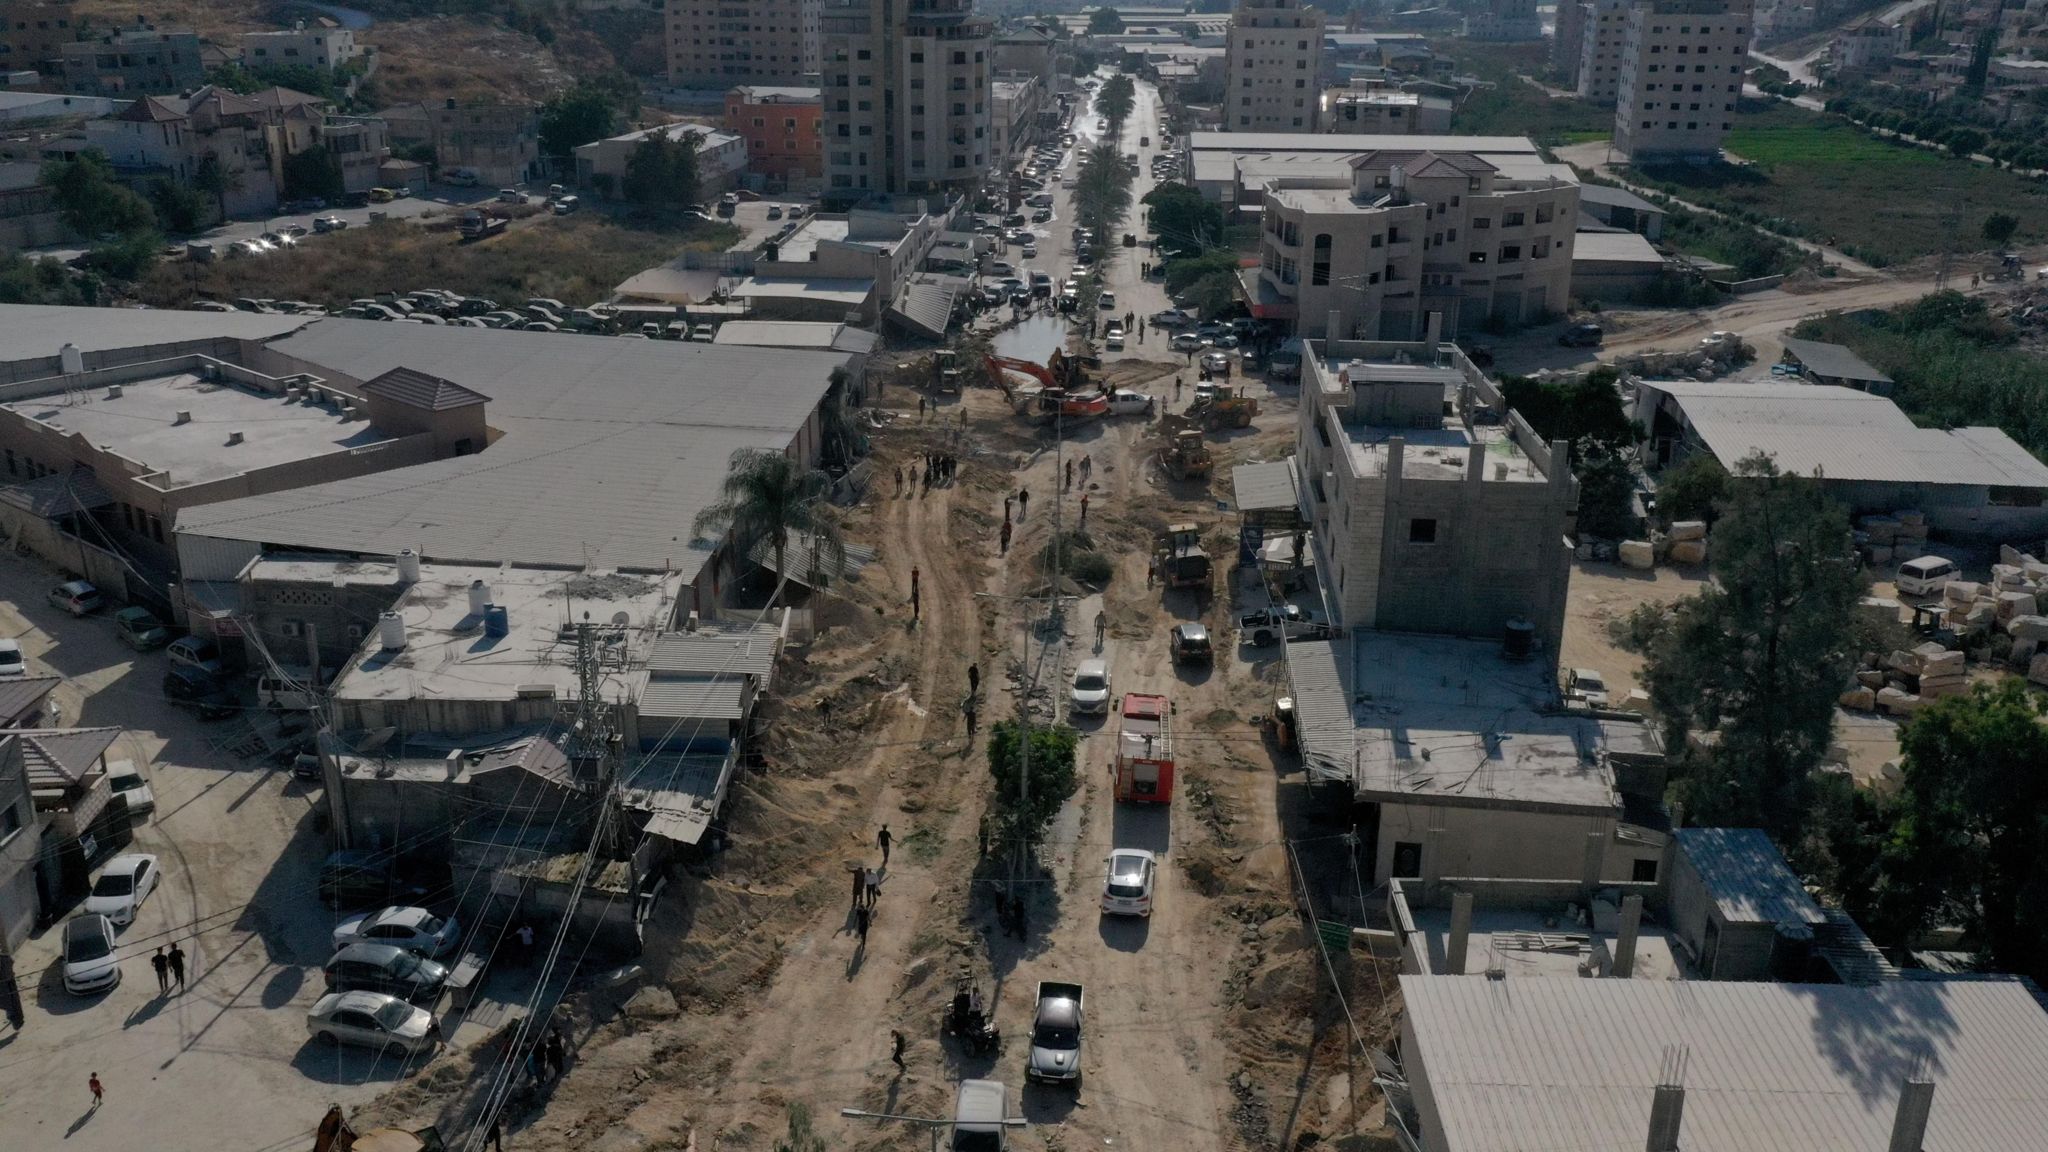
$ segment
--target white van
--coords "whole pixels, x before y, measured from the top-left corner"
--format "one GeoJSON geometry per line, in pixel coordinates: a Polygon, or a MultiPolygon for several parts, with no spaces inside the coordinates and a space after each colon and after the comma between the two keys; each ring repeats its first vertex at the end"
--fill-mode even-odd
{"type": "Polygon", "coordinates": [[[1941,592],[1947,583],[1959,577],[1959,568],[1954,562],[1943,557],[1930,555],[1904,562],[1899,566],[1894,581],[1897,591],[1904,595],[1927,595],[1941,592]]]}
{"type": "Polygon", "coordinates": [[[555,200],[553,208],[553,213],[558,216],[564,216],[576,212],[580,207],[580,199],[573,195],[564,195],[555,200]]]}
{"type": "Polygon", "coordinates": [[[307,668],[286,666],[281,668],[274,667],[261,673],[257,680],[257,698],[260,707],[288,710],[311,710],[321,706],[320,692],[310,683],[311,673],[307,668]]]}

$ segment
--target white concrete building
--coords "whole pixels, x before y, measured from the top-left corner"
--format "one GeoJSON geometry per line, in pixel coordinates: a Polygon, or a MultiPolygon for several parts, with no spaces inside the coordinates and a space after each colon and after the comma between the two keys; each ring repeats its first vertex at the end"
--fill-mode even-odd
{"type": "Polygon", "coordinates": [[[1332,88],[1325,92],[1320,118],[1323,130],[1332,133],[1393,135],[1440,134],[1449,133],[1453,107],[1450,98],[1388,89],[1332,88]]]}
{"type": "Polygon", "coordinates": [[[1012,74],[993,80],[991,127],[992,139],[991,156],[1006,161],[1036,141],[1039,116],[1045,102],[1045,83],[1036,75],[1012,74]]]}
{"type": "Polygon", "coordinates": [[[1467,39],[1489,42],[1533,41],[1542,39],[1543,32],[1535,0],[1483,0],[1482,4],[1467,15],[1464,22],[1464,33],[1467,39]]]}
{"type": "Polygon", "coordinates": [[[678,142],[694,138],[697,150],[699,196],[717,195],[733,187],[749,162],[746,141],[742,136],[698,124],[680,123],[639,130],[574,148],[577,186],[586,188],[608,183],[616,196],[632,155],[644,140],[657,135],[678,142]]]}
{"type": "Polygon", "coordinates": [[[1568,168],[1535,160],[1458,152],[1384,149],[1355,157],[1348,183],[1279,181],[1267,196],[1262,218],[1259,268],[1242,273],[1254,315],[1293,321],[1298,336],[1400,340],[1422,339],[1433,313],[1447,336],[1468,332],[1490,318],[1513,325],[1562,309],[1569,297],[1579,189],[1568,168]]]}
{"type": "Polygon", "coordinates": [[[797,85],[813,83],[820,67],[820,19],[823,0],[668,0],[665,9],[669,83],[680,88],[725,90],[742,84],[797,85]]]}
{"type": "Polygon", "coordinates": [[[1750,0],[1646,0],[1629,10],[1617,100],[1613,148],[1634,163],[1673,161],[1704,162],[1717,156],[1722,137],[1732,128],[1741,89],[1751,31],[1750,0]]]}
{"type": "Polygon", "coordinates": [[[991,163],[993,20],[974,12],[972,0],[919,0],[905,8],[887,0],[831,0],[823,16],[823,77],[827,199],[846,203],[872,195],[919,194],[948,188],[965,189],[978,184],[991,163]]]}
{"type": "Polygon", "coordinates": [[[1603,105],[1611,105],[1617,99],[1632,0],[1587,0],[1578,4],[1580,36],[1576,69],[1576,89],[1581,99],[1603,105]]]}
{"type": "Polygon", "coordinates": [[[346,28],[307,27],[302,20],[289,30],[243,33],[239,39],[244,64],[251,67],[264,66],[279,67],[302,66],[331,71],[361,54],[362,49],[355,42],[353,31],[346,28]]]}
{"type": "Polygon", "coordinates": [[[1318,127],[1319,80],[1325,20],[1322,11],[1301,5],[1300,0],[1240,0],[1233,14],[1227,45],[1226,93],[1222,115],[1222,129],[1233,132],[1315,132],[1318,127]]]}

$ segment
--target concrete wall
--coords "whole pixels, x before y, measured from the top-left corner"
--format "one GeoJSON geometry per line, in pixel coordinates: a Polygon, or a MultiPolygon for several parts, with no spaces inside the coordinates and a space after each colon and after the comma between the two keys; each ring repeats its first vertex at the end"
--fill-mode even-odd
{"type": "Polygon", "coordinates": [[[128,598],[128,567],[121,557],[95,543],[90,543],[57,524],[10,505],[0,504],[0,533],[11,546],[24,549],[64,573],[73,574],[92,583],[111,599],[121,603],[128,598]]]}
{"type": "Polygon", "coordinates": [[[1705,978],[1720,980],[1770,980],[1776,933],[1774,924],[1729,924],[1721,918],[1718,908],[1693,862],[1681,852],[1674,852],[1670,880],[1670,924],[1683,944],[1691,950],[1705,978]],[[1711,924],[1716,937],[1713,958],[1707,955],[1711,924]]]}
{"type": "Polygon", "coordinates": [[[1391,879],[1397,843],[1421,844],[1423,876],[1511,877],[1582,882],[1588,876],[1588,837],[1598,835],[1603,842],[1597,870],[1600,882],[1630,881],[1636,859],[1661,859],[1663,848],[1639,844],[1616,838],[1616,816],[1426,803],[1380,802],[1377,849],[1372,880],[1391,879]]]}
{"type": "MultiPolygon", "coordinates": [[[[328,583],[241,580],[239,584],[243,629],[281,664],[311,666],[316,645],[323,678],[330,678],[356,653],[381,612],[389,609],[404,589],[397,581],[387,584],[347,583],[338,587],[328,583]],[[284,630],[288,621],[299,635],[287,636],[284,630]]],[[[261,663],[254,643],[249,644],[251,666],[261,663]]]]}
{"type": "Polygon", "coordinates": [[[39,826],[29,793],[19,737],[0,737],[0,954],[9,954],[29,936],[39,908],[35,869],[40,845],[39,826]]]}

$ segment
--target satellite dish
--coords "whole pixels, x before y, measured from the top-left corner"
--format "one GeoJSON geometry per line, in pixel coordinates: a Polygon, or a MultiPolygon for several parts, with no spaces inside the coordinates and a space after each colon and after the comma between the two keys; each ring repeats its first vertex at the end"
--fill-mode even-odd
{"type": "Polygon", "coordinates": [[[618,627],[627,627],[630,623],[630,614],[623,610],[614,613],[611,618],[611,624],[618,627]]]}

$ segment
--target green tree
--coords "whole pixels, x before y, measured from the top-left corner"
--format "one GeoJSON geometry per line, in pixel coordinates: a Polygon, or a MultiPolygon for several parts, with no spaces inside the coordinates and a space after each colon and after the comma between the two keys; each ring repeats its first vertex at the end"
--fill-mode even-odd
{"type": "Polygon", "coordinates": [[[315,146],[297,154],[285,156],[283,163],[284,191],[286,199],[319,198],[333,201],[341,199],[345,191],[343,175],[339,158],[324,146],[315,146]]]}
{"type": "Polygon", "coordinates": [[[1987,134],[1975,128],[1960,127],[1950,129],[1942,134],[1940,143],[1955,156],[1966,157],[1978,152],[1986,145],[1987,134]]]}
{"type": "Polygon", "coordinates": [[[1615,452],[1632,445],[1637,438],[1635,424],[1628,418],[1619,388],[1619,371],[1611,366],[1601,366],[1570,380],[1539,380],[1528,377],[1502,377],[1501,391],[1510,408],[1519,413],[1544,440],[1566,440],[1573,444],[1575,457],[1596,446],[1615,452]]]}
{"type": "Polygon", "coordinates": [[[1124,32],[1125,26],[1119,14],[1114,8],[1098,7],[1091,12],[1087,27],[1090,35],[1116,35],[1124,32]]]}
{"type": "Polygon", "coordinates": [[[1135,83],[1129,75],[1119,73],[1104,83],[1098,92],[1096,103],[1097,113],[1109,122],[1112,140],[1120,133],[1122,126],[1135,107],[1135,83]]]}
{"type": "Polygon", "coordinates": [[[101,152],[91,150],[80,153],[74,160],[52,160],[43,165],[40,182],[50,188],[61,219],[65,225],[89,240],[108,235],[122,236],[153,231],[155,218],[148,201],[117,182],[111,164],[101,152]]]}
{"type": "Polygon", "coordinates": [[[131,281],[141,278],[156,263],[162,244],[161,238],[152,229],[125,234],[91,248],[82,259],[82,267],[116,280],[131,281]]]}
{"type": "Polygon", "coordinates": [[[1858,654],[1853,612],[1869,583],[1850,550],[1848,514],[1828,499],[1816,480],[1781,473],[1761,453],[1743,461],[1730,481],[1730,499],[1711,533],[1710,558],[1715,582],[1676,606],[1671,623],[1653,646],[1646,673],[1651,697],[1669,726],[1668,748],[1686,748],[1688,732],[1714,736],[1706,750],[1686,754],[1681,792],[1701,822],[1765,827],[1784,845],[1793,844],[1811,802],[1810,776],[1830,742],[1836,700],[1858,654]]]}
{"type": "Polygon", "coordinates": [[[1959,923],[1996,969],[2048,977],[2048,735],[2038,706],[2018,679],[2007,679],[1992,690],[1981,685],[1968,695],[1947,698],[1922,708],[1900,736],[1904,782],[1898,795],[1893,834],[1887,846],[1886,885],[1901,924],[1917,928],[1939,923],[1959,923]]]}
{"type": "Polygon", "coordinates": [[[187,234],[198,231],[206,222],[211,206],[205,197],[195,188],[166,179],[156,179],[148,185],[148,198],[157,219],[168,233],[187,234]]]}
{"type": "Polygon", "coordinates": [[[1117,243],[1115,236],[1127,214],[1132,200],[1131,189],[1134,174],[1125,162],[1114,143],[1103,143],[1092,148],[1082,157],[1074,199],[1077,221],[1081,227],[1095,230],[1103,245],[1117,243]]]}
{"type": "Polygon", "coordinates": [[[543,155],[566,164],[575,147],[612,136],[620,122],[617,90],[589,81],[578,84],[543,105],[539,129],[540,150],[543,155]]]}
{"type": "Polygon", "coordinates": [[[0,303],[87,306],[97,303],[88,278],[78,276],[54,257],[44,257],[32,260],[17,252],[0,253],[0,303]]]}
{"type": "Polygon", "coordinates": [[[698,194],[698,148],[701,138],[695,133],[684,134],[681,139],[673,139],[661,132],[654,132],[643,139],[629,155],[620,191],[623,198],[634,204],[651,207],[677,207],[694,203],[698,194]]]}
{"type": "Polygon", "coordinates": [[[1663,473],[1659,480],[1656,497],[1659,515],[1666,523],[1681,520],[1699,520],[1712,521],[1719,515],[1719,506],[1728,496],[1729,474],[1713,454],[1707,451],[1696,451],[1663,473]]]}
{"type": "Polygon", "coordinates": [[[2015,215],[1995,212],[1986,217],[1982,225],[1982,236],[1988,242],[1997,246],[2003,246],[2011,239],[2018,229],[2020,221],[2015,215]]]}
{"type": "Polygon", "coordinates": [[[1631,455],[1609,446],[1597,446],[1588,443],[1574,462],[1573,470],[1580,483],[1577,523],[1581,532],[1610,539],[1627,539],[1635,536],[1636,520],[1633,510],[1635,478],[1631,455]]]}
{"type": "Polygon", "coordinates": [[[787,1108],[788,1127],[786,1136],[776,1142],[774,1152],[825,1152],[827,1145],[825,1139],[815,1131],[809,1107],[801,1102],[791,1102],[787,1108]]]}
{"type": "Polygon", "coordinates": [[[226,218],[225,195],[232,183],[217,156],[210,153],[203,156],[192,177],[192,188],[214,198],[217,215],[221,218],[226,218]]]}
{"type": "Polygon", "coordinates": [[[1150,224],[1162,247],[1170,252],[1199,252],[1222,243],[1225,223],[1221,209],[1204,198],[1199,191],[1184,183],[1159,184],[1140,201],[1150,209],[1150,224]]]}
{"type": "Polygon", "coordinates": [[[992,725],[988,746],[989,764],[995,781],[991,807],[995,814],[995,838],[1001,843],[1019,846],[1026,859],[1079,783],[1075,759],[1079,733],[1068,726],[1032,727],[1029,738],[1028,799],[1023,795],[1026,772],[1023,732],[1018,721],[1002,720],[992,725]]]}
{"type": "Polygon", "coordinates": [[[763,449],[743,449],[733,454],[718,500],[701,511],[693,522],[693,534],[701,539],[714,530],[730,532],[737,558],[747,556],[757,543],[766,542],[772,552],[777,575],[804,579],[818,587],[820,573],[788,573],[783,564],[792,534],[810,537],[816,559],[835,572],[844,564],[844,542],[839,527],[826,510],[832,480],[822,471],[806,468],[782,452],[763,449]]]}

